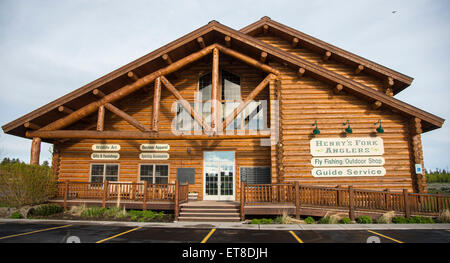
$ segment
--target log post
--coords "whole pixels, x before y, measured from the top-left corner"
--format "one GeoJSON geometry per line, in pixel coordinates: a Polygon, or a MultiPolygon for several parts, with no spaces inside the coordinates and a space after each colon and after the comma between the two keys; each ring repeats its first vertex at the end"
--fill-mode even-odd
{"type": "Polygon", "coordinates": [[[407,189],[403,189],[404,208],[405,210],[405,217],[410,217],[410,213],[409,196],[408,191],[407,189]]]}
{"type": "Polygon", "coordinates": [[[105,113],[105,109],[104,105],[101,105],[98,109],[97,127],[97,131],[103,131],[104,129],[104,123],[105,113]]]}
{"type": "Polygon", "coordinates": [[[106,208],[106,202],[108,197],[109,185],[109,181],[106,180],[103,185],[104,187],[102,203],[102,207],[105,208],[106,208]]]}
{"type": "Polygon", "coordinates": [[[337,186],[336,187],[336,206],[339,207],[340,207],[342,197],[341,196],[341,192],[340,190],[341,186],[339,185],[337,186]]]}
{"type": "Polygon", "coordinates": [[[343,89],[343,85],[341,84],[337,84],[333,90],[335,94],[336,94],[340,93],[343,89]]]}
{"type": "Polygon", "coordinates": [[[391,190],[387,189],[385,191],[385,209],[386,211],[390,211],[391,209],[391,204],[390,206],[391,200],[390,195],[390,191],[391,190]]]}
{"type": "Polygon", "coordinates": [[[144,181],[143,197],[143,199],[142,210],[145,211],[147,207],[146,202],[147,204],[147,199],[148,185],[148,181],[144,181]]]}
{"type": "Polygon", "coordinates": [[[268,25],[264,25],[263,27],[263,31],[264,35],[267,35],[269,31],[269,26],[268,25]]]}
{"type": "Polygon", "coordinates": [[[158,131],[159,129],[159,123],[160,107],[161,87],[161,78],[159,77],[155,80],[154,91],[154,96],[152,114],[152,130],[154,131],[158,131]]]}
{"type": "Polygon", "coordinates": [[[414,176],[415,190],[416,192],[421,193],[425,192],[426,188],[426,180],[424,172],[420,173],[415,173],[415,164],[420,164],[422,167],[422,171],[424,166],[423,161],[423,153],[421,140],[422,126],[420,118],[412,118],[410,121],[409,134],[410,132],[410,140],[412,151],[412,165],[411,169],[414,176]]]}
{"type": "Polygon", "coordinates": [[[176,222],[178,220],[179,210],[179,184],[178,180],[175,180],[175,189],[174,206],[174,218],[176,222]]]}
{"type": "Polygon", "coordinates": [[[30,164],[33,165],[39,165],[40,152],[41,144],[41,138],[35,137],[32,140],[31,151],[30,164]]]}
{"type": "Polygon", "coordinates": [[[300,219],[300,190],[299,183],[297,180],[295,183],[295,213],[296,219],[300,219]]]}
{"type": "Polygon", "coordinates": [[[219,123],[218,114],[219,107],[218,103],[219,99],[219,90],[218,92],[219,86],[219,50],[215,47],[213,51],[212,72],[212,77],[211,106],[211,128],[216,131],[217,131],[217,124],[219,123]]]}
{"type": "Polygon", "coordinates": [[[69,192],[69,180],[66,180],[65,183],[64,196],[63,209],[66,210],[67,208],[68,190],[69,192]]]}
{"type": "Polygon", "coordinates": [[[245,182],[243,181],[241,182],[240,195],[240,215],[241,221],[244,221],[245,219],[245,182]]]}
{"type": "Polygon", "coordinates": [[[266,52],[261,52],[260,57],[260,61],[263,65],[265,63],[268,55],[266,52]]]}
{"type": "Polygon", "coordinates": [[[330,51],[326,51],[324,54],[323,58],[322,56],[323,61],[328,61],[328,60],[331,56],[332,53],[330,51]]]}
{"type": "Polygon", "coordinates": [[[304,67],[303,69],[302,67],[298,69],[297,74],[298,78],[300,78],[304,75],[306,71],[304,67]]]}
{"type": "Polygon", "coordinates": [[[355,215],[354,198],[354,190],[352,186],[348,186],[349,198],[349,217],[353,222],[355,219],[355,215]]]}

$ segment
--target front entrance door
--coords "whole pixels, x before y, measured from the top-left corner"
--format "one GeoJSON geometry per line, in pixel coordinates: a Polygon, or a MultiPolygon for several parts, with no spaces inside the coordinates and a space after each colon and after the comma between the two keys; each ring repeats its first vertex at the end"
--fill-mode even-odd
{"type": "Polygon", "coordinates": [[[234,151],[215,151],[213,152],[204,152],[204,200],[235,200],[234,170],[234,151]]]}

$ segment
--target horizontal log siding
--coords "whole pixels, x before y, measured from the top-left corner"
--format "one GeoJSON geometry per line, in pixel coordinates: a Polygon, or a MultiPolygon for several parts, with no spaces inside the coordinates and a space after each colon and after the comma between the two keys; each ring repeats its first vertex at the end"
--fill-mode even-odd
{"type": "Polygon", "coordinates": [[[388,188],[397,191],[404,189],[412,190],[411,164],[410,153],[408,120],[403,117],[383,108],[373,110],[369,102],[358,98],[344,91],[336,95],[333,91],[333,87],[310,77],[306,76],[298,78],[294,71],[275,62],[269,64],[282,72],[281,87],[281,97],[283,101],[281,105],[282,141],[283,146],[284,182],[293,182],[298,181],[303,185],[308,184],[320,186],[345,186],[352,185],[356,188],[375,189],[379,190],[388,188]],[[311,171],[313,167],[310,162],[312,157],[310,153],[310,141],[313,137],[312,132],[312,125],[316,119],[321,133],[315,138],[340,137],[345,135],[343,123],[349,119],[354,133],[348,137],[366,137],[376,135],[374,123],[380,119],[385,132],[376,136],[383,138],[385,152],[383,156],[386,162],[384,166],[387,173],[382,177],[312,178],[311,171]]]}
{"type": "MultiPolygon", "coordinates": [[[[203,198],[203,151],[235,151],[235,176],[236,200],[239,200],[239,166],[270,166],[270,147],[260,146],[260,139],[235,139],[219,141],[206,141],[172,140],[168,141],[120,140],[83,140],[72,142],[68,141],[60,145],[61,153],[59,175],[59,180],[89,181],[91,163],[119,163],[119,181],[128,182],[137,182],[139,178],[139,164],[151,163],[169,164],[169,183],[175,183],[177,168],[195,168],[195,185],[189,185],[189,191],[195,191],[199,192],[199,198],[203,198]],[[141,143],[149,143],[170,144],[170,159],[158,161],[140,160],[138,156],[141,152],[139,148],[141,143]],[[91,160],[90,156],[92,152],[91,147],[97,143],[121,144],[120,159],[116,161],[91,160]],[[189,146],[191,153],[186,153],[189,146]]],[[[151,127],[153,98],[153,88],[150,84],[148,94],[142,91],[128,97],[115,104],[122,110],[140,122],[147,127],[151,127]]],[[[193,103],[194,95],[198,88],[198,77],[211,70],[211,67],[205,59],[177,73],[177,78],[168,78],[186,100],[193,103]]],[[[241,94],[243,99],[261,82],[266,75],[259,71],[244,64],[220,55],[220,68],[241,76],[241,94]]],[[[161,133],[170,133],[171,123],[176,113],[171,111],[175,97],[162,85],[159,128],[161,133]]],[[[105,121],[105,130],[137,130],[125,121],[106,110],[105,121]]],[[[266,87],[256,98],[256,100],[267,100],[270,91],[266,87]]]]}
{"type": "Polygon", "coordinates": [[[288,52],[308,61],[324,67],[329,70],[337,73],[343,76],[358,82],[369,87],[384,93],[385,91],[385,86],[384,81],[373,76],[367,74],[363,71],[358,74],[355,74],[355,68],[357,67],[353,68],[348,65],[333,60],[333,55],[331,55],[331,58],[326,61],[323,60],[323,54],[319,54],[312,51],[306,48],[301,46],[300,44],[296,47],[292,49],[291,43],[281,38],[276,36],[266,35],[261,35],[256,38],[262,41],[288,52]]]}

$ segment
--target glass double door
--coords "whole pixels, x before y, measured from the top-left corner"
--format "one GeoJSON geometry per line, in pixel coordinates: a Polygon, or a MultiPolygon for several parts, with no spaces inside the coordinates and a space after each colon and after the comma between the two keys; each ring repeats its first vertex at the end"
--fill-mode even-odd
{"type": "Polygon", "coordinates": [[[216,152],[204,152],[204,200],[235,200],[234,173],[234,151],[218,151],[216,152]]]}

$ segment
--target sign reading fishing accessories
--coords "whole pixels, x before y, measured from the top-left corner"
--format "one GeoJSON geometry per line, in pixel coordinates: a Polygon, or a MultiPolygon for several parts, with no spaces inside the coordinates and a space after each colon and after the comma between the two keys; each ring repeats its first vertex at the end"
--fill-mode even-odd
{"type": "Polygon", "coordinates": [[[382,156],[384,153],[384,146],[382,138],[378,137],[365,137],[361,138],[330,138],[312,139],[310,142],[310,150],[313,157],[310,162],[314,167],[311,174],[315,177],[331,177],[354,176],[383,176],[387,173],[384,167],[385,161],[382,156]]]}
{"type": "Polygon", "coordinates": [[[113,151],[119,151],[120,149],[120,145],[118,144],[95,144],[93,145],[92,146],[92,150],[95,151],[101,151],[99,152],[93,152],[91,155],[91,159],[96,160],[117,160],[121,157],[119,153],[106,153],[104,152],[113,151]]]}

